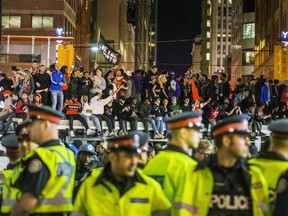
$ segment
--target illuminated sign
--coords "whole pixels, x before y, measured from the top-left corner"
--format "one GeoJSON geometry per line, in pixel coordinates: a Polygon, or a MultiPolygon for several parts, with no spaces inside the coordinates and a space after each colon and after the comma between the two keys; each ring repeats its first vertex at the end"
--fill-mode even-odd
{"type": "Polygon", "coordinates": [[[281,36],[282,39],[287,39],[287,41],[282,41],[283,46],[288,46],[288,31],[282,31],[281,36]]]}

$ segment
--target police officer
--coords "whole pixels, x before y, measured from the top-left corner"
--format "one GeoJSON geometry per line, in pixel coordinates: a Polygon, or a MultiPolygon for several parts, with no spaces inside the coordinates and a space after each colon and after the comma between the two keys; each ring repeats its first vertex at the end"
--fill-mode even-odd
{"type": "Polygon", "coordinates": [[[186,173],[185,170],[192,166],[196,166],[196,161],[192,159],[188,153],[190,148],[196,149],[197,148],[202,137],[200,130],[202,127],[202,112],[199,111],[195,112],[187,112],[175,115],[167,120],[166,122],[171,130],[171,138],[170,143],[166,149],[158,154],[148,163],[144,169],[144,173],[152,177],[156,180],[161,184],[165,194],[169,199],[169,200],[173,200],[178,189],[183,186],[186,173]]]}
{"type": "Polygon", "coordinates": [[[139,216],[150,215],[157,213],[168,216],[171,205],[163,193],[159,184],[154,180],[136,170],[137,166],[138,158],[140,152],[139,145],[139,135],[129,134],[128,135],[110,138],[107,139],[110,151],[109,156],[109,161],[105,166],[103,170],[93,170],[92,174],[83,183],[77,195],[74,206],[74,210],[71,216],[78,216],[91,215],[95,216],[100,215],[139,216]]]}
{"type": "Polygon", "coordinates": [[[78,191],[82,183],[86,178],[91,170],[103,166],[101,162],[99,160],[96,155],[95,148],[93,145],[89,144],[82,144],[79,149],[78,155],[78,159],[76,165],[76,171],[74,189],[73,194],[73,198],[75,198],[78,191]]]}
{"type": "Polygon", "coordinates": [[[149,148],[150,137],[147,133],[140,131],[136,131],[138,132],[133,132],[133,134],[138,134],[139,136],[139,142],[141,153],[139,155],[138,168],[143,169],[147,163],[148,161],[148,153],[147,155],[149,148]]]}
{"type": "Polygon", "coordinates": [[[15,176],[19,175],[14,185],[14,186],[20,189],[22,193],[21,197],[14,206],[11,215],[14,216],[18,215],[24,216],[30,214],[34,216],[43,215],[65,215],[73,210],[72,199],[72,194],[74,182],[75,170],[75,161],[73,152],[63,146],[58,137],[58,125],[61,119],[65,115],[47,106],[37,107],[32,105],[28,107],[29,111],[29,119],[30,123],[28,127],[29,136],[31,140],[40,146],[30,153],[23,161],[21,167],[15,176]]]}
{"type": "Polygon", "coordinates": [[[3,136],[2,143],[1,141],[2,146],[6,148],[6,156],[8,157],[9,161],[8,165],[6,167],[7,170],[12,170],[19,164],[21,160],[21,155],[18,146],[17,138],[15,134],[11,135],[8,135],[4,137],[3,136]]]}
{"type": "Polygon", "coordinates": [[[8,208],[6,203],[5,202],[7,198],[9,180],[13,174],[13,169],[17,167],[17,166],[20,162],[21,158],[20,152],[18,147],[17,136],[14,134],[10,134],[2,138],[2,144],[6,149],[6,154],[8,157],[10,162],[9,163],[6,169],[0,172],[0,210],[1,214],[0,215],[9,215],[11,211],[11,207],[9,208],[8,208]]]}
{"type": "Polygon", "coordinates": [[[279,119],[269,124],[268,128],[271,132],[270,141],[270,146],[268,151],[262,154],[260,154],[258,158],[252,159],[249,162],[249,163],[258,167],[261,169],[266,179],[269,186],[270,201],[271,209],[273,212],[276,196],[277,183],[281,174],[288,169],[288,134],[287,136],[288,130],[288,119],[279,119]]]}
{"type": "Polygon", "coordinates": [[[263,175],[258,167],[249,167],[243,159],[246,158],[249,153],[248,147],[249,141],[247,137],[248,129],[248,123],[247,116],[243,115],[237,115],[227,118],[213,127],[212,132],[215,144],[218,148],[217,155],[212,155],[197,165],[194,170],[188,174],[182,193],[177,196],[176,201],[173,206],[176,211],[175,215],[181,215],[214,216],[219,215],[232,216],[244,215],[246,216],[255,215],[259,216],[268,214],[269,208],[268,202],[269,198],[268,187],[263,175]]]}
{"type": "Polygon", "coordinates": [[[288,192],[287,188],[288,182],[288,145],[288,119],[280,119],[276,120],[269,124],[268,128],[271,132],[270,141],[270,146],[268,151],[264,153],[259,155],[259,158],[248,161],[252,164],[260,167],[269,185],[270,199],[272,206],[272,210],[274,210],[274,215],[279,216],[283,216],[288,215],[288,210],[287,206],[288,200],[288,192]],[[276,203],[274,202],[276,198],[276,203]]]}
{"type": "MultiPolygon", "coordinates": [[[[13,184],[15,180],[15,178],[13,178],[17,172],[20,166],[21,168],[21,163],[17,163],[17,167],[15,165],[13,170],[5,170],[0,174],[0,178],[2,178],[3,184],[3,194],[1,204],[1,212],[0,210],[2,216],[9,215],[10,215],[13,206],[16,202],[17,198],[17,195],[20,193],[18,188],[12,187],[13,184]]],[[[27,128],[27,122],[25,122],[17,126],[15,133],[16,134],[10,134],[3,138],[2,143],[3,145],[7,147],[9,146],[13,147],[14,151],[16,151],[16,145],[20,154],[20,159],[24,157],[32,150],[36,148],[37,146],[36,144],[31,142],[28,135],[27,128]]],[[[12,150],[7,150],[10,151],[12,150]]]]}

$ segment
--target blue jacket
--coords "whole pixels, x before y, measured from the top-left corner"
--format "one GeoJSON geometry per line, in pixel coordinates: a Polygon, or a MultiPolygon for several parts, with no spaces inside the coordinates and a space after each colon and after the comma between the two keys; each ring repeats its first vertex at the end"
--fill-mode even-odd
{"type": "Polygon", "coordinates": [[[260,103],[266,103],[270,101],[269,87],[264,83],[261,88],[260,99],[260,103]]]}
{"type": "Polygon", "coordinates": [[[56,90],[61,90],[62,92],[62,87],[59,83],[61,82],[65,84],[66,83],[64,75],[62,72],[58,71],[57,72],[56,70],[52,72],[51,77],[51,84],[50,89],[51,91],[56,90]]]}

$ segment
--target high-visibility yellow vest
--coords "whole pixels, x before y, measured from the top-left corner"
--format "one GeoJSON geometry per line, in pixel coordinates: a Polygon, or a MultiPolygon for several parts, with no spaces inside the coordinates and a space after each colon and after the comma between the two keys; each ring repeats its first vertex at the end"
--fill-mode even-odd
{"type": "Polygon", "coordinates": [[[249,162],[250,165],[257,166],[262,172],[267,182],[269,187],[270,203],[270,207],[272,212],[274,211],[276,196],[277,183],[282,173],[288,170],[288,161],[260,158],[256,158],[254,159],[250,159],[249,162]]]}
{"type": "MultiPolygon", "coordinates": [[[[75,175],[75,157],[72,151],[60,145],[44,147],[39,147],[34,150],[28,154],[25,158],[26,162],[28,160],[36,154],[40,157],[42,161],[47,167],[50,173],[50,177],[47,182],[41,194],[38,198],[38,201],[36,205],[33,209],[31,213],[37,213],[70,212],[73,210],[72,197],[75,175]]],[[[22,165],[18,171],[14,176],[13,182],[15,182],[26,168],[23,162],[22,165]]]]}
{"type": "MultiPolygon", "coordinates": [[[[208,167],[196,169],[188,174],[185,182],[185,186],[182,191],[178,191],[173,204],[172,213],[173,216],[206,216],[209,211],[209,206],[211,201],[214,185],[213,175],[211,171],[208,167]]],[[[263,216],[270,215],[269,206],[269,197],[268,186],[266,181],[263,175],[260,170],[256,167],[249,167],[249,173],[251,177],[250,186],[250,191],[252,203],[252,211],[254,216],[263,216]]]]}
{"type": "Polygon", "coordinates": [[[102,171],[98,170],[93,170],[91,176],[84,181],[78,192],[74,206],[74,214],[94,216],[102,215],[109,216],[143,216],[152,215],[152,213],[165,211],[170,212],[171,204],[164,194],[159,184],[151,178],[139,172],[139,175],[143,178],[144,182],[135,181],[135,185],[132,187],[121,196],[116,186],[109,181],[103,178],[103,182],[97,183],[99,177],[102,171]]]}
{"type": "Polygon", "coordinates": [[[184,186],[185,177],[187,170],[191,170],[197,163],[197,162],[187,155],[176,151],[166,150],[161,152],[147,164],[144,168],[143,173],[153,178],[160,183],[165,194],[171,202],[173,200],[177,190],[184,186]]]}
{"type": "Polygon", "coordinates": [[[12,208],[15,204],[17,200],[17,197],[20,193],[19,189],[11,186],[11,178],[17,168],[16,166],[14,170],[3,170],[0,174],[0,181],[2,192],[2,197],[1,214],[7,214],[11,213],[12,209],[12,208]]]}

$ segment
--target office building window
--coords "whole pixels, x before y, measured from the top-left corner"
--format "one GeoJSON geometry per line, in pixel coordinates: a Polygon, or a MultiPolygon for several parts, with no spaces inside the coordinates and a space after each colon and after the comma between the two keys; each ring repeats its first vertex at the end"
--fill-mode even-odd
{"type": "Polygon", "coordinates": [[[243,24],[243,39],[251,39],[255,38],[255,23],[247,23],[243,24]]]}
{"type": "Polygon", "coordinates": [[[15,16],[5,15],[3,16],[2,17],[2,24],[4,27],[5,28],[20,28],[21,26],[21,16],[15,16]]]}
{"type": "Polygon", "coordinates": [[[53,28],[53,16],[39,15],[32,15],[32,28],[53,28]]]}
{"type": "Polygon", "coordinates": [[[254,63],[254,57],[255,59],[254,51],[244,51],[242,54],[242,64],[245,65],[253,65],[254,63]]]}
{"type": "Polygon", "coordinates": [[[206,53],[206,60],[209,61],[210,59],[210,53],[206,53]]]}
{"type": "Polygon", "coordinates": [[[210,27],[211,23],[210,25],[210,20],[207,20],[207,27],[210,27]]]}

